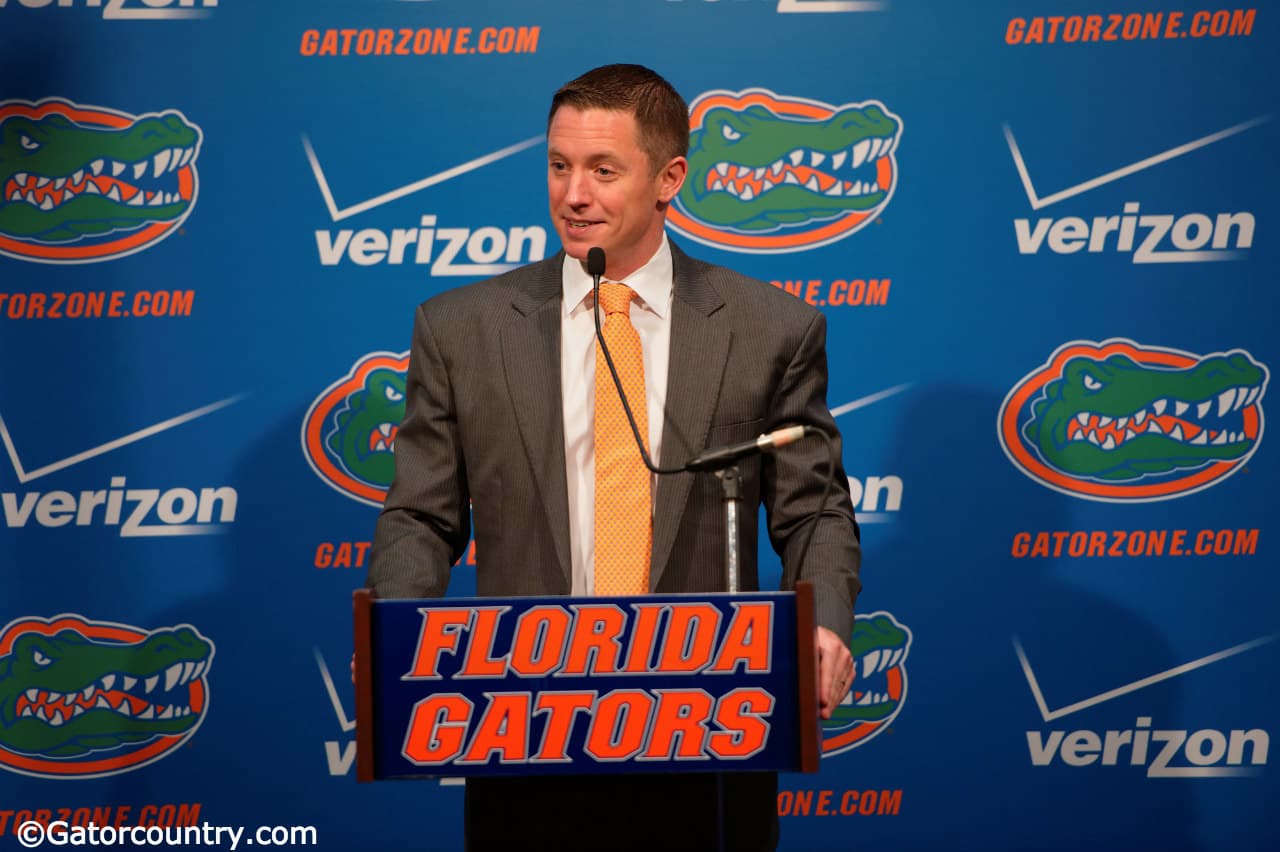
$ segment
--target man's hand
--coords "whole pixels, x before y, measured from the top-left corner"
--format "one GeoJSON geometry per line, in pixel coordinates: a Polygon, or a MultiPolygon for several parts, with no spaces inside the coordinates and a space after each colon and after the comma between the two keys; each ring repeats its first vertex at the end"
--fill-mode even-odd
{"type": "Polygon", "coordinates": [[[834,709],[848,692],[852,685],[854,677],[853,659],[845,642],[829,629],[819,626],[816,637],[819,660],[817,683],[820,717],[825,720],[830,718],[834,709]]]}

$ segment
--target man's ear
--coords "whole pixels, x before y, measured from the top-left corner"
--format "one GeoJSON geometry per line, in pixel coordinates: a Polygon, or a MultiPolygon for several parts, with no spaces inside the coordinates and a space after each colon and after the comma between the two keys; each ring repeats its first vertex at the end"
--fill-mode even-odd
{"type": "Polygon", "coordinates": [[[658,199],[664,204],[669,203],[679,192],[687,175],[688,167],[687,158],[680,156],[672,159],[660,170],[657,177],[658,183],[658,199]]]}

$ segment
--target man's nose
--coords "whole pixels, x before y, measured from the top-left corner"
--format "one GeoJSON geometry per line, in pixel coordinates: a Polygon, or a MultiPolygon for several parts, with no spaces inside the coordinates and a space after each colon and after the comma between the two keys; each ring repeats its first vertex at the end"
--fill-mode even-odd
{"type": "Polygon", "coordinates": [[[582,207],[588,205],[591,200],[590,186],[586,175],[580,172],[569,175],[566,189],[565,200],[567,204],[573,207],[582,207]]]}

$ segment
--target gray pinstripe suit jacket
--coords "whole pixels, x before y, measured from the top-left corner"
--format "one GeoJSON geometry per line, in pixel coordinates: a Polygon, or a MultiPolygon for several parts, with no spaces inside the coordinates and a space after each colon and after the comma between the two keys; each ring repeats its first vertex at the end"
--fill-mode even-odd
{"type": "MultiPolygon", "coordinates": [[[[417,310],[407,384],[407,408],[395,442],[395,477],[377,524],[368,582],[379,598],[443,596],[451,567],[466,547],[474,519],[478,593],[484,596],[561,595],[571,590],[568,511],[559,358],[562,253],[551,258],[432,298],[417,310]]],[[[663,463],[673,465],[706,448],[752,438],[776,422],[809,422],[837,435],[826,402],[825,319],[819,311],[767,284],[688,257],[673,244],[674,284],[668,395],[662,446],[663,463]]],[[[723,512],[720,486],[709,473],[661,477],[656,491],[650,587],[658,593],[702,593],[725,589],[723,512]]],[[[804,524],[820,497],[826,454],[822,442],[808,440],[742,463],[746,507],[766,506],[770,539],[792,575],[804,524]]],[[[838,463],[836,484],[799,576],[815,582],[819,623],[849,641],[859,583],[860,547],[844,472],[838,463]]],[[[742,542],[742,588],[758,589],[755,535],[742,542]]]]}

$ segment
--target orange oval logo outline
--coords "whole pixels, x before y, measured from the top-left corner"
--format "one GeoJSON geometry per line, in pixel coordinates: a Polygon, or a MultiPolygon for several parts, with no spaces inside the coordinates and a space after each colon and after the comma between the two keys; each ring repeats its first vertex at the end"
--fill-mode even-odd
{"type": "MultiPolygon", "coordinates": [[[[907,691],[907,671],[905,667],[914,639],[914,632],[889,611],[881,610],[867,614],[854,616],[858,620],[870,620],[880,616],[886,616],[907,634],[907,641],[903,655],[892,667],[885,670],[888,696],[897,703],[892,713],[885,718],[877,721],[857,721],[847,728],[823,737],[821,747],[823,758],[834,756],[863,745],[888,728],[897,717],[906,703],[907,691]]],[[[857,686],[858,680],[856,674],[853,686],[857,686]]]]}
{"type": "MultiPolygon", "coordinates": [[[[786,234],[748,234],[711,227],[687,213],[675,198],[668,209],[667,224],[677,233],[702,244],[717,248],[749,254],[779,254],[818,248],[844,239],[862,228],[882,212],[892,199],[898,183],[896,144],[891,152],[876,162],[878,184],[885,187],[885,196],[877,207],[864,211],[854,211],[832,220],[824,220],[814,229],[793,231],[786,234]]],[[[899,135],[906,126],[901,118],[875,99],[836,106],[819,101],[795,96],[783,96],[763,88],[751,88],[740,91],[712,90],[699,95],[690,106],[690,130],[699,129],[707,111],[719,107],[740,111],[754,105],[761,106],[776,114],[811,120],[825,120],[845,108],[864,108],[873,104],[899,123],[899,135]]]]}
{"type": "Polygon", "coordinates": [[[304,416],[302,431],[302,447],[304,455],[315,473],[327,484],[343,495],[380,509],[386,497],[386,492],[356,478],[336,465],[325,450],[324,439],[325,424],[336,407],[347,400],[350,395],[363,389],[368,376],[376,369],[384,368],[407,374],[409,355],[408,351],[397,353],[378,351],[361,356],[346,375],[329,386],[315,399],[304,416]]]}
{"type": "Polygon", "coordinates": [[[1074,478],[1049,466],[1026,446],[1021,433],[1020,415],[1044,386],[1061,376],[1066,363],[1077,356],[1102,360],[1118,354],[1129,358],[1139,364],[1185,370],[1207,358],[1230,353],[1217,352],[1201,356],[1178,349],[1144,345],[1125,338],[1112,338],[1101,342],[1082,340],[1071,341],[1060,346],[1046,362],[1020,379],[1005,397],[998,414],[997,433],[1002,450],[1018,470],[1032,480],[1059,493],[1100,502],[1121,503],[1155,502],[1187,496],[1217,484],[1241,468],[1260,446],[1263,429],[1263,419],[1260,404],[1265,392],[1242,411],[1245,435],[1255,442],[1250,452],[1235,460],[1212,462],[1185,475],[1156,483],[1121,485],[1074,478]]]}
{"type": "MultiPolygon", "coordinates": [[[[180,228],[195,208],[198,195],[198,181],[195,167],[203,146],[203,130],[178,109],[166,110],[176,114],[199,133],[192,159],[176,171],[180,196],[188,203],[185,211],[176,219],[165,222],[155,222],[111,240],[87,245],[52,245],[26,241],[0,234],[0,255],[26,261],[54,264],[75,264],[101,262],[125,257],[150,248],[180,228]]],[[[76,104],[61,98],[49,98],[36,102],[18,100],[0,101],[0,122],[14,115],[38,121],[52,114],[59,114],[79,124],[112,129],[123,129],[143,118],[157,116],[161,113],[132,114],[107,107],[76,104]]]]}
{"type": "MultiPolygon", "coordinates": [[[[191,728],[181,734],[161,734],[124,754],[110,757],[71,761],[58,761],[21,754],[0,746],[0,767],[19,774],[50,779],[74,778],[81,779],[108,777],[143,767],[164,758],[191,738],[201,726],[207,713],[209,701],[207,678],[210,665],[199,675],[188,683],[189,706],[198,718],[191,728]]],[[[149,631],[129,625],[112,622],[91,620],[77,613],[64,613],[48,619],[33,616],[16,618],[0,630],[0,656],[9,655],[15,641],[24,634],[33,633],[52,637],[62,630],[71,629],[90,639],[98,639],[120,644],[133,644],[144,640],[160,629],[188,628],[210,645],[210,664],[216,651],[214,643],[191,624],[181,624],[149,631]]],[[[131,746],[122,745],[114,748],[127,748],[131,746]]]]}

